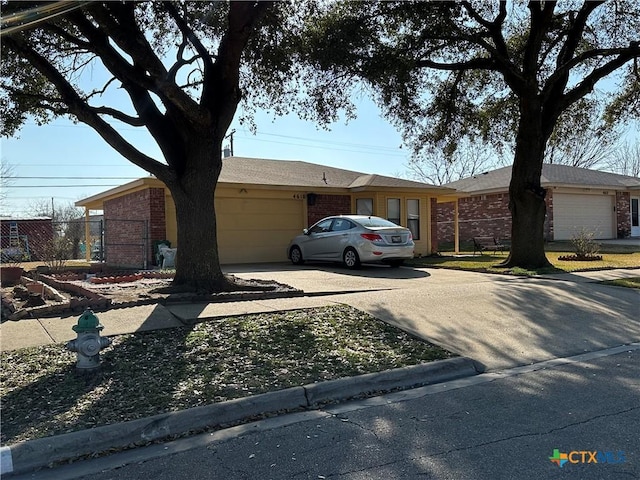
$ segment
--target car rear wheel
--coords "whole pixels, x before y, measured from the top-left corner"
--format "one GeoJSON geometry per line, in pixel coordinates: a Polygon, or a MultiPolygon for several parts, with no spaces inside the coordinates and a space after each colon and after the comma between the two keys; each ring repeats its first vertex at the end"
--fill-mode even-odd
{"type": "Polygon", "coordinates": [[[350,269],[356,269],[360,267],[360,260],[357,252],[353,248],[349,248],[344,251],[343,258],[343,262],[346,267],[350,269]]]}
{"type": "Polygon", "coordinates": [[[300,248],[296,246],[295,246],[291,248],[290,253],[290,258],[293,264],[299,265],[304,263],[304,261],[300,248]]]}

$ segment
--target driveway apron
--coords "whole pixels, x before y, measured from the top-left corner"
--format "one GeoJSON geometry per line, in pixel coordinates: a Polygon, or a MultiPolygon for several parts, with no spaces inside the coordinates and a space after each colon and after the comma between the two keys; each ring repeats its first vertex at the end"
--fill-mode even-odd
{"type": "Polygon", "coordinates": [[[568,274],[552,278],[538,278],[483,274],[439,269],[396,269],[368,266],[356,272],[329,265],[309,265],[293,268],[284,265],[271,267],[262,271],[238,269],[230,273],[247,278],[268,278],[300,288],[311,294],[331,294],[325,299],[350,305],[440,346],[483,363],[491,371],[640,341],[640,291],[585,281],[585,277],[568,274]],[[348,291],[356,293],[332,294],[339,291],[348,291]]]}

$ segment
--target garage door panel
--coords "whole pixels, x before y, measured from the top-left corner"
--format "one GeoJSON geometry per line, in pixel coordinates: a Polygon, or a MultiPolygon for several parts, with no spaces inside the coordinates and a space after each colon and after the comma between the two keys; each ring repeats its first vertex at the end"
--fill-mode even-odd
{"type": "Polygon", "coordinates": [[[559,240],[568,240],[583,230],[594,233],[594,238],[601,239],[614,238],[614,213],[613,209],[614,201],[613,195],[554,194],[553,201],[554,239],[559,240]]]}
{"type": "Polygon", "coordinates": [[[303,205],[302,200],[292,199],[262,199],[258,198],[244,199],[223,198],[216,200],[216,207],[218,214],[218,246],[222,263],[240,263],[286,261],[286,248],[290,240],[301,232],[304,227],[303,222],[303,205]]]}

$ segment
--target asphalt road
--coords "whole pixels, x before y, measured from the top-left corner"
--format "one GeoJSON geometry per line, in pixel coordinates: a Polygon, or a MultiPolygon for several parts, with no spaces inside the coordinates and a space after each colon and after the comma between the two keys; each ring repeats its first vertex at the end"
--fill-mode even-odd
{"type": "Polygon", "coordinates": [[[60,479],[102,480],[295,479],[474,479],[636,479],[640,478],[640,352],[636,345],[616,354],[600,357],[590,353],[580,357],[578,362],[555,366],[551,363],[490,373],[453,382],[330,407],[317,411],[286,415],[211,434],[204,434],[166,444],[132,451],[14,478],[39,480],[60,479]],[[551,461],[555,448],[570,459],[561,467],[551,461]]]}

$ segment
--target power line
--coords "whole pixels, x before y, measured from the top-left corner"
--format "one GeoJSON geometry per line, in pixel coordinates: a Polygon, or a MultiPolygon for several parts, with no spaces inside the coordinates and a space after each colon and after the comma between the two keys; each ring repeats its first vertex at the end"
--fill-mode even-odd
{"type": "Polygon", "coordinates": [[[325,146],[321,146],[301,144],[294,143],[288,142],[282,142],[266,140],[254,139],[250,137],[240,137],[245,139],[268,143],[283,144],[285,145],[300,146],[307,148],[314,148],[324,150],[331,150],[343,152],[358,153],[369,155],[381,155],[390,156],[405,157],[406,154],[383,152],[362,151],[354,150],[350,150],[342,148],[333,148],[325,146]]]}
{"type": "Polygon", "coordinates": [[[110,180],[135,180],[140,177],[87,177],[79,177],[57,176],[12,176],[11,179],[21,180],[26,179],[54,179],[77,180],[95,180],[99,179],[110,180]]]}
{"type": "MultiPolygon", "coordinates": [[[[392,151],[398,150],[396,147],[381,146],[366,144],[362,144],[347,142],[339,142],[331,140],[331,144],[336,145],[340,145],[354,147],[360,147],[370,149],[386,149],[392,151]]],[[[289,138],[297,140],[307,140],[317,142],[324,142],[327,140],[321,140],[313,139],[306,137],[301,137],[270,133],[260,132],[256,135],[262,135],[279,137],[284,138],[289,138]]]]}
{"type": "MultiPolygon", "coordinates": [[[[335,141],[326,139],[318,139],[314,138],[285,135],[266,132],[258,132],[252,136],[242,136],[243,139],[267,143],[272,143],[321,149],[347,152],[394,156],[407,156],[403,153],[392,153],[399,149],[395,147],[335,141]],[[262,135],[293,139],[294,140],[305,141],[324,144],[318,146],[287,142],[280,142],[255,138],[262,135]],[[332,145],[340,145],[355,148],[364,149],[364,151],[353,150],[349,150],[338,148],[333,148],[326,145],[328,141],[332,145]],[[386,150],[387,153],[374,150],[386,150]]],[[[83,128],[93,130],[88,126],[79,124],[77,125],[49,125],[49,126],[61,128],[83,128]]],[[[119,127],[120,130],[139,131],[141,127],[135,128],[119,127]]],[[[37,124],[28,123],[34,126],[37,124]]]]}
{"type": "Polygon", "coordinates": [[[100,187],[113,187],[120,186],[117,184],[99,184],[79,185],[25,185],[9,186],[3,187],[7,189],[22,188],[77,188],[100,187]]]}

